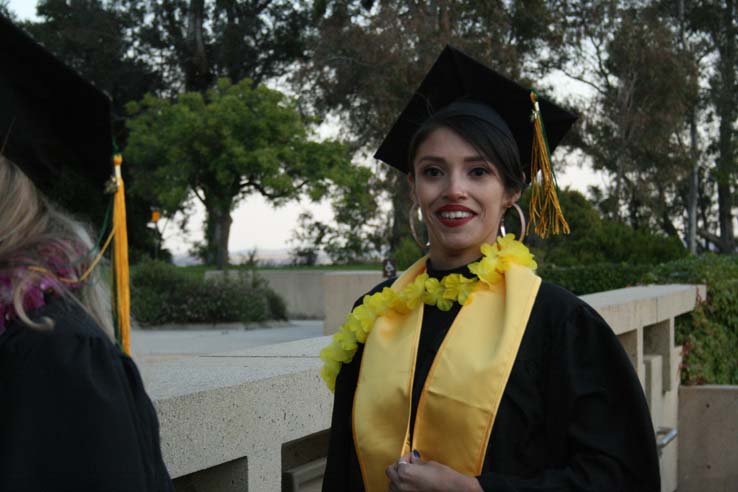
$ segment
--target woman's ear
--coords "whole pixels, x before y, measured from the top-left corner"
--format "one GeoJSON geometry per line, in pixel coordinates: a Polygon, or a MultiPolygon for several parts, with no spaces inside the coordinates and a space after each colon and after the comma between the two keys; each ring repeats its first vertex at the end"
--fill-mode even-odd
{"type": "Polygon", "coordinates": [[[522,190],[518,190],[508,195],[507,199],[505,202],[505,208],[509,208],[513,206],[514,204],[518,202],[522,194],[522,190]]]}

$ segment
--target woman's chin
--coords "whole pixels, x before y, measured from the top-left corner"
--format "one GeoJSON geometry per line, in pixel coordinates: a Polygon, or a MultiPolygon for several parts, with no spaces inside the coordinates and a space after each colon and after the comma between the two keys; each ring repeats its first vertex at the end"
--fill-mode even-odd
{"type": "Polygon", "coordinates": [[[439,235],[431,238],[431,252],[434,251],[445,256],[459,256],[470,253],[478,257],[480,253],[482,244],[495,241],[495,235],[468,234],[458,233],[456,234],[447,234],[439,235]]]}
{"type": "Polygon", "coordinates": [[[435,259],[436,262],[440,260],[444,263],[451,262],[458,266],[474,261],[481,255],[481,247],[485,241],[455,241],[435,242],[431,241],[430,252],[431,259],[435,259]]]}

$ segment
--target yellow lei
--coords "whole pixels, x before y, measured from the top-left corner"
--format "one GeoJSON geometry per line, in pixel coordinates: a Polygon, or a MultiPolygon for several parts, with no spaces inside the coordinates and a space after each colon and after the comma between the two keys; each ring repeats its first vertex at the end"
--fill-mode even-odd
{"type": "Polygon", "coordinates": [[[469,300],[472,292],[480,281],[490,286],[499,282],[510,267],[515,264],[535,270],[537,266],[533,256],[525,245],[516,239],[513,233],[500,238],[492,245],[486,243],[481,246],[482,259],[468,266],[469,270],[476,275],[477,279],[470,279],[458,274],[449,274],[440,280],[429,277],[426,272],[418,276],[399,293],[389,287],[385,287],[381,292],[364,296],[362,304],[353,309],[328,346],[321,350],[320,356],[324,363],[321,375],[330,390],[334,392],[336,379],[342,364],[351,362],[360,343],[364,343],[377,318],[392,310],[400,314],[405,314],[416,308],[420,302],[434,306],[443,311],[449,311],[455,301],[464,306],[469,300]]]}

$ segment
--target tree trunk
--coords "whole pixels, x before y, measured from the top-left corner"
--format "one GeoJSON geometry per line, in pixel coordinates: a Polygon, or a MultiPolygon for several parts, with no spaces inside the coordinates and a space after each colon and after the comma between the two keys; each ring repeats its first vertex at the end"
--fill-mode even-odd
{"type": "MultiPolygon", "coordinates": [[[[697,254],[697,223],[699,154],[696,115],[697,103],[695,102],[688,115],[690,134],[690,157],[692,160],[692,167],[690,175],[688,199],[687,204],[687,228],[686,241],[688,249],[691,254],[697,254]]],[[[684,0],[679,0],[678,9],[681,49],[686,52],[688,48],[686,37],[685,7],[684,0]]]]}
{"type": "Polygon", "coordinates": [[[406,237],[410,235],[408,211],[411,205],[409,185],[404,175],[393,172],[391,178],[392,182],[390,188],[392,191],[393,218],[389,242],[391,251],[395,251],[403,237],[406,237]]]}
{"type": "Polygon", "coordinates": [[[215,263],[217,268],[222,270],[227,266],[229,262],[228,245],[232,220],[229,209],[225,211],[219,211],[215,217],[213,235],[215,242],[214,246],[215,256],[215,263]]]}
{"type": "Polygon", "coordinates": [[[698,190],[698,170],[699,166],[698,155],[699,154],[698,147],[696,117],[693,110],[690,114],[690,153],[692,160],[692,168],[690,176],[688,201],[687,212],[688,219],[687,236],[687,242],[688,250],[693,254],[697,254],[697,212],[698,190]]]}
{"type": "Polygon", "coordinates": [[[719,155],[717,164],[718,192],[718,211],[721,249],[728,247],[723,252],[731,252],[735,247],[732,209],[733,201],[731,185],[735,166],[735,151],[733,141],[733,126],[736,114],[734,92],[736,88],[735,73],[735,67],[738,60],[736,56],[736,31],[733,25],[736,17],[734,0],[727,0],[725,5],[723,35],[724,44],[719,47],[720,57],[718,64],[719,70],[719,90],[717,110],[720,119],[719,138],[719,155]]]}
{"type": "Polygon", "coordinates": [[[206,193],[204,203],[207,212],[206,223],[205,241],[206,241],[203,258],[207,264],[214,265],[219,269],[225,268],[228,264],[229,259],[228,250],[228,245],[230,234],[230,228],[232,224],[231,212],[235,195],[225,195],[217,196],[214,192],[206,193]]]}
{"type": "MultiPolygon", "coordinates": [[[[705,176],[705,171],[700,172],[698,167],[697,174],[697,192],[698,198],[697,198],[699,218],[702,222],[702,229],[704,230],[708,230],[710,226],[710,222],[709,218],[712,213],[713,202],[711,194],[707,190],[707,180],[705,176]]],[[[705,251],[709,251],[710,241],[702,236],[702,230],[697,231],[697,236],[703,238],[702,246],[705,251]]]]}
{"type": "Polygon", "coordinates": [[[657,184],[658,196],[658,201],[657,208],[659,211],[659,223],[662,230],[670,237],[674,237],[680,240],[680,236],[678,231],[674,225],[670,216],[666,198],[666,193],[662,182],[657,184]]]}
{"type": "Polygon", "coordinates": [[[182,61],[185,75],[185,85],[187,91],[194,91],[203,92],[207,90],[212,82],[212,78],[210,73],[208,60],[205,48],[203,27],[205,12],[204,0],[191,0],[187,20],[187,27],[186,44],[188,48],[187,58],[182,61]]]}

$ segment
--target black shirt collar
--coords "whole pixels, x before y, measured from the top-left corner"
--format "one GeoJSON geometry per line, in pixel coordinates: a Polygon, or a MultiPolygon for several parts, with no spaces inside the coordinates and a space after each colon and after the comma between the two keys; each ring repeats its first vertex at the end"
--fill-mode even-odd
{"type": "MultiPolygon", "coordinates": [[[[460,274],[467,278],[474,278],[477,276],[468,270],[468,264],[453,269],[445,270],[436,269],[432,264],[431,260],[429,258],[426,263],[426,271],[428,275],[432,278],[441,279],[447,275],[452,274],[460,274]]],[[[478,261],[478,259],[474,261],[478,261]]]]}

